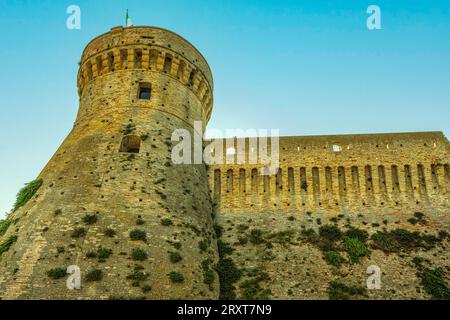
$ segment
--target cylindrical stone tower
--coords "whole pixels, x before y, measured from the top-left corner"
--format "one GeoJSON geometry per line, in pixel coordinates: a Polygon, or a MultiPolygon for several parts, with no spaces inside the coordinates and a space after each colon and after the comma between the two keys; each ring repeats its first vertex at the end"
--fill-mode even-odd
{"type": "Polygon", "coordinates": [[[211,215],[212,209],[205,165],[176,165],[171,162],[172,132],[176,129],[185,129],[194,134],[194,121],[202,121],[204,128],[211,116],[213,83],[210,69],[205,59],[188,41],[169,31],[154,27],[117,27],[91,41],[83,52],[78,75],[79,111],[72,131],[39,176],[43,184],[32,199],[24,206],[11,214],[8,220],[13,221],[4,235],[0,235],[0,243],[12,237],[18,238],[0,258],[0,298],[7,299],[96,299],[121,298],[174,299],[213,299],[218,297],[218,278],[213,266],[217,259],[217,248],[211,215]],[[67,276],[62,271],[71,265],[79,266],[81,273],[81,289],[69,290],[66,285],[67,276]]]}

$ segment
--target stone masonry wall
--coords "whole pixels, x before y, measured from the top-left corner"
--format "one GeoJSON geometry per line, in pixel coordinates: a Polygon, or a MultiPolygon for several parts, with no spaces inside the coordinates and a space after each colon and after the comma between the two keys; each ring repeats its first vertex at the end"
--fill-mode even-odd
{"type": "MultiPolygon", "coordinates": [[[[221,259],[228,264],[232,261],[240,278],[230,285],[236,298],[265,299],[330,299],[330,287],[335,281],[361,291],[366,289],[367,267],[374,265],[380,267],[382,274],[382,286],[380,290],[371,290],[352,298],[365,299],[427,299],[431,297],[423,287],[419,277],[417,261],[427,261],[429,269],[442,268],[447,284],[450,279],[448,237],[450,226],[450,210],[449,142],[440,132],[419,133],[301,137],[280,137],[280,170],[273,176],[260,176],[261,165],[244,164],[210,165],[208,172],[210,191],[215,204],[215,223],[220,235],[221,259]],[[356,263],[352,263],[343,237],[329,245],[323,227],[336,229],[344,234],[350,230],[368,234],[365,246],[369,251],[356,263]],[[329,264],[329,254],[339,257],[339,266],[329,264]],[[391,249],[380,248],[381,238],[385,245],[391,249]],[[414,216],[425,217],[418,221],[414,216]]],[[[245,140],[246,151],[246,163],[252,150],[249,143],[245,140]]],[[[228,154],[235,162],[239,156],[228,154]]],[[[238,142],[234,140],[234,149],[238,151],[238,142]]]]}
{"type": "Polygon", "coordinates": [[[9,218],[15,221],[0,241],[15,235],[18,240],[0,258],[0,297],[4,299],[76,299],[143,298],[147,299],[218,298],[218,276],[206,264],[213,264],[218,259],[212,219],[212,207],[204,165],[171,165],[171,136],[174,129],[184,128],[193,134],[192,126],[195,120],[207,123],[212,105],[212,79],[209,68],[201,55],[185,40],[171,32],[156,28],[116,28],[90,43],[83,54],[79,75],[80,107],[74,128],[39,176],[43,184],[34,197],[23,207],[12,213],[9,218]],[[54,268],[66,269],[70,265],[78,265],[82,270],[82,290],[67,290],[65,277],[55,280],[46,274],[54,268]],[[151,88],[150,100],[139,99],[138,92],[143,83],[151,88]],[[102,279],[89,281],[89,273],[95,270],[102,271],[102,279]],[[100,257],[100,249],[110,250],[110,257],[100,257]],[[139,259],[132,254],[134,249],[142,249],[139,259]],[[136,229],[140,237],[133,239],[130,233],[136,229]],[[206,244],[200,250],[199,242],[206,244]]]}

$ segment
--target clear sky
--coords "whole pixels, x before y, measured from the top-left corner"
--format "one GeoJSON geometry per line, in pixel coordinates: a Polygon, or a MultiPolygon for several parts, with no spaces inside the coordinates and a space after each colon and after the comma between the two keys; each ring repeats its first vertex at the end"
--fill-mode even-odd
{"type": "Polygon", "coordinates": [[[0,216],[11,208],[16,194],[22,185],[36,177],[69,132],[75,118],[78,105],[76,86],[77,65],[84,47],[91,39],[115,26],[123,24],[127,7],[135,25],[155,25],[175,31],[193,43],[204,55],[212,68],[215,84],[215,105],[209,126],[224,130],[228,128],[279,128],[281,135],[301,135],[421,131],[442,131],[450,137],[450,0],[333,1],[311,0],[236,0],[232,1],[200,0],[73,0],[69,1],[57,0],[0,0],[0,136],[0,216]],[[371,3],[381,7],[381,30],[368,30],[366,26],[367,8],[371,3]],[[73,4],[81,7],[81,30],[66,29],[67,7],[73,4]]]}

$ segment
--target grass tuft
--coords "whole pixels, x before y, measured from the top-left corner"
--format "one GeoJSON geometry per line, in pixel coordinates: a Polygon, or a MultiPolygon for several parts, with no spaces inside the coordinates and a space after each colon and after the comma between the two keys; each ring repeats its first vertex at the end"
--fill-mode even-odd
{"type": "Polygon", "coordinates": [[[129,235],[132,240],[139,241],[144,241],[144,243],[147,239],[146,236],[146,232],[143,230],[137,229],[133,229],[135,230],[130,231],[129,235]]]}
{"type": "Polygon", "coordinates": [[[16,201],[13,208],[13,211],[15,211],[26,204],[35,194],[42,185],[44,180],[40,179],[36,179],[26,184],[25,185],[18,193],[16,197],[16,201]]]}
{"type": "Polygon", "coordinates": [[[172,283],[181,283],[185,281],[183,274],[180,274],[182,273],[175,271],[173,271],[169,273],[168,276],[172,283]]]}
{"type": "Polygon", "coordinates": [[[47,271],[47,276],[53,279],[59,279],[65,277],[67,273],[65,268],[54,268],[47,271]]]}

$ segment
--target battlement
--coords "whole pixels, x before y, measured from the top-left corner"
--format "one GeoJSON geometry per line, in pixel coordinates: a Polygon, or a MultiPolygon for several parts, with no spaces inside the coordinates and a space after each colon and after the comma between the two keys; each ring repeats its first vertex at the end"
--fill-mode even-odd
{"type": "Polygon", "coordinates": [[[224,147],[224,165],[214,165],[210,167],[209,176],[211,193],[224,211],[240,210],[249,211],[274,210],[300,208],[307,210],[315,210],[320,209],[334,211],[344,208],[373,207],[395,207],[416,205],[441,204],[448,200],[450,189],[450,143],[441,132],[420,132],[412,133],[315,136],[305,137],[281,137],[279,143],[279,169],[275,176],[260,176],[262,165],[249,163],[249,159],[259,156],[256,147],[250,146],[248,138],[234,139],[234,148],[245,146],[246,155],[238,161],[238,154],[227,154],[225,149],[230,147],[231,143],[224,147]],[[250,155],[251,151],[257,154],[250,155]]]}
{"type": "Polygon", "coordinates": [[[155,27],[115,27],[109,32],[97,37],[88,44],[83,53],[78,74],[78,92],[81,98],[86,86],[100,77],[122,71],[134,71],[138,70],[161,73],[166,75],[192,90],[205,108],[206,123],[211,115],[213,100],[213,81],[211,71],[205,59],[193,45],[183,38],[170,31],[155,27]]]}

